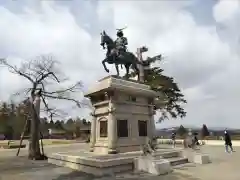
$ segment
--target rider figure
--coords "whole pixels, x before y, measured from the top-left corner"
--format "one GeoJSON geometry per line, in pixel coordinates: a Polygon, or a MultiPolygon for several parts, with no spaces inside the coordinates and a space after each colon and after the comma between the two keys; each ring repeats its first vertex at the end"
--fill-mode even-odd
{"type": "Polygon", "coordinates": [[[116,44],[116,48],[118,52],[118,56],[119,55],[123,52],[126,52],[127,48],[126,46],[128,45],[128,41],[126,37],[124,37],[124,35],[122,31],[122,29],[118,29],[117,34],[117,38],[115,42],[116,44]]]}

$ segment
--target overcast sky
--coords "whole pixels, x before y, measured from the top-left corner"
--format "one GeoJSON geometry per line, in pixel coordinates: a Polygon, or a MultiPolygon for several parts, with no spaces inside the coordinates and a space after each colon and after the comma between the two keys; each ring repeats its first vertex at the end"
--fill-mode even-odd
{"type": "MultiPolygon", "coordinates": [[[[188,101],[186,107],[187,117],[181,120],[167,121],[157,126],[161,127],[184,124],[200,126],[204,123],[209,126],[240,127],[240,122],[238,114],[240,106],[240,85],[238,81],[240,76],[240,30],[240,4],[238,0],[204,1],[200,0],[172,1],[128,1],[101,1],[87,0],[83,1],[77,0],[56,1],[22,0],[17,1],[1,0],[0,5],[0,57],[6,58],[12,63],[17,65],[23,59],[28,59],[38,55],[52,53],[61,63],[61,69],[70,77],[72,82],[82,80],[86,88],[101,78],[107,75],[101,64],[105,52],[100,48],[100,32],[104,29],[115,38],[115,29],[128,26],[124,32],[129,42],[129,50],[135,52],[137,47],[144,45],[149,46],[149,51],[146,55],[150,56],[161,53],[166,57],[162,65],[167,75],[173,76],[183,91],[188,101]]],[[[4,101],[8,100],[11,94],[27,85],[23,79],[9,73],[8,70],[0,67],[0,100],[4,101]]],[[[71,116],[78,116],[87,117],[89,112],[85,109],[79,110],[71,110],[71,106],[64,104],[71,116]]],[[[111,73],[115,74],[114,68],[111,68],[111,73]]]]}

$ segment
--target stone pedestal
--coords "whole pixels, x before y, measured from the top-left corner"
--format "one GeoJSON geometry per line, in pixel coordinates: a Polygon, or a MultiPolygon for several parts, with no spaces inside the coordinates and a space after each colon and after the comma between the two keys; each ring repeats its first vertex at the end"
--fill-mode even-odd
{"type": "Polygon", "coordinates": [[[154,99],[158,94],[150,89],[150,87],[135,81],[127,80],[113,76],[109,76],[100,80],[99,80],[97,84],[91,88],[85,96],[85,97],[89,97],[95,109],[91,130],[91,150],[99,154],[111,154],[119,152],[127,152],[140,150],[140,146],[146,143],[147,139],[152,137],[155,130],[154,119],[153,117],[155,113],[153,107],[154,99]]]}

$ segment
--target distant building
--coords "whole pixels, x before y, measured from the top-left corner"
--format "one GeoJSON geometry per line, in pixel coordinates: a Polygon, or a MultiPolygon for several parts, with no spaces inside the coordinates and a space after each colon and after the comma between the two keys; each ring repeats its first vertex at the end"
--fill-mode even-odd
{"type": "Polygon", "coordinates": [[[52,129],[48,129],[48,133],[47,137],[51,139],[64,139],[68,138],[68,134],[66,130],[62,130],[56,129],[50,128],[52,129]]]}
{"type": "Polygon", "coordinates": [[[91,125],[89,124],[90,125],[86,125],[82,127],[80,127],[80,132],[83,134],[90,134],[91,129],[91,125]]]}
{"type": "Polygon", "coordinates": [[[76,130],[75,135],[76,138],[81,138],[85,139],[89,137],[90,136],[91,126],[90,124],[85,124],[87,125],[83,125],[79,127],[78,132],[76,130]]]}

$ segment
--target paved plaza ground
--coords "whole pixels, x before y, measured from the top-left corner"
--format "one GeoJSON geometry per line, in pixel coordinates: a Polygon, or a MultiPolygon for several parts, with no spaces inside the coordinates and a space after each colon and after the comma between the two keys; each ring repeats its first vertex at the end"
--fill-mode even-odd
{"type": "MultiPolygon", "coordinates": [[[[15,157],[16,150],[0,150],[0,180],[98,180],[114,180],[112,179],[136,180],[140,179],[145,180],[209,180],[216,180],[214,179],[223,180],[240,180],[240,147],[235,149],[237,150],[232,154],[228,154],[224,152],[224,147],[216,146],[204,146],[201,151],[208,153],[211,157],[213,163],[206,165],[197,165],[189,164],[174,170],[174,172],[168,175],[160,176],[154,176],[146,174],[125,174],[117,175],[117,177],[107,177],[97,178],[87,174],[80,172],[74,171],[70,169],[49,164],[45,161],[30,161],[26,159],[27,149],[22,150],[19,157],[15,157]]],[[[87,148],[87,145],[82,143],[80,144],[46,146],[46,152],[49,153],[56,152],[77,151],[81,151],[87,148]]]]}

